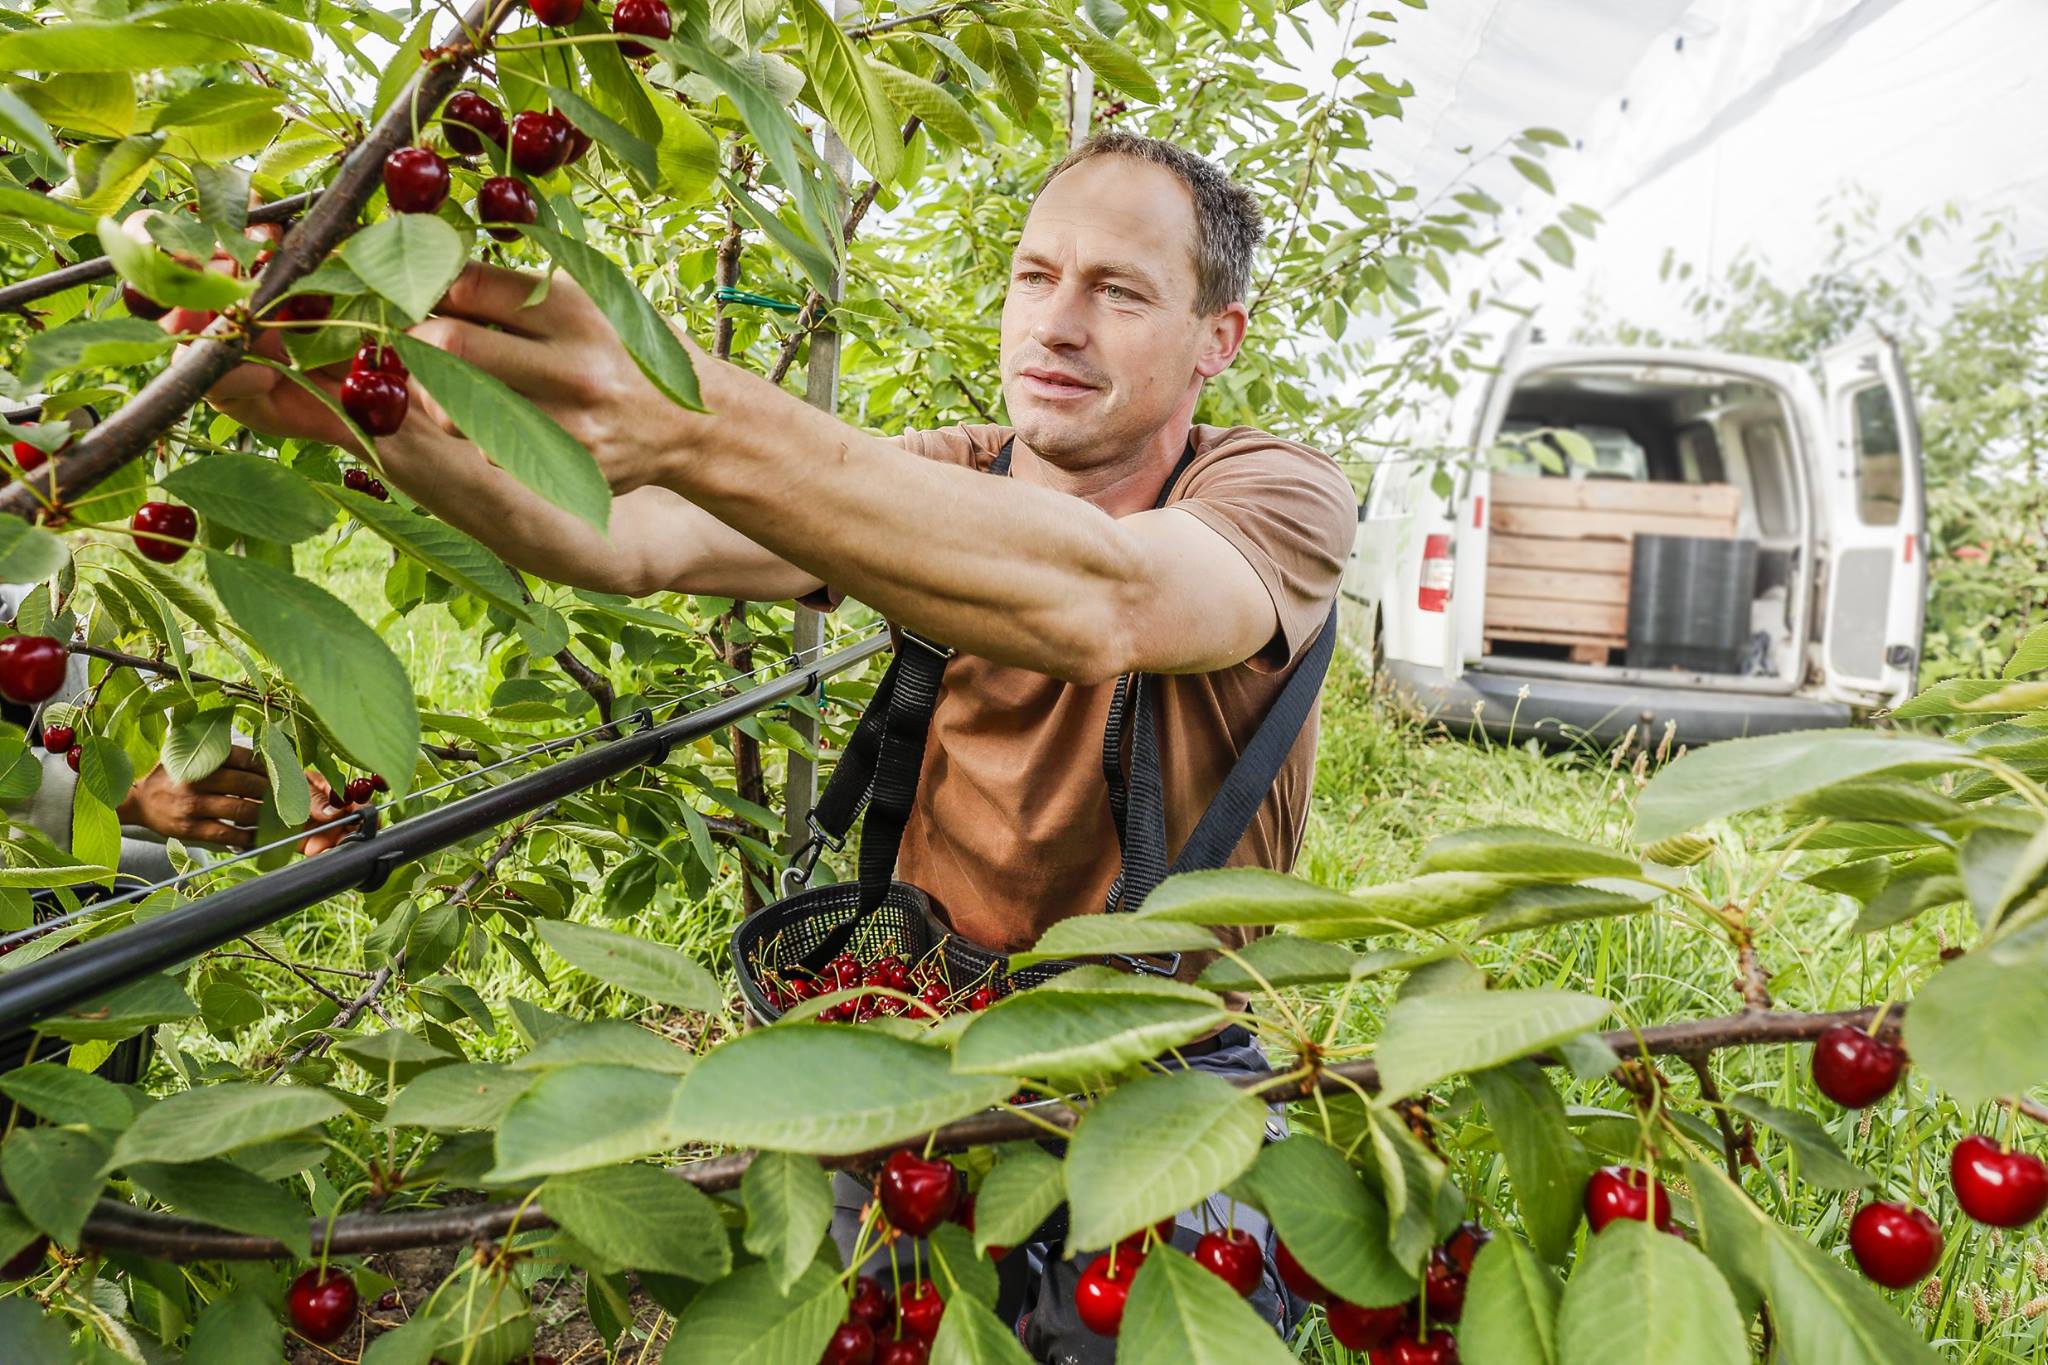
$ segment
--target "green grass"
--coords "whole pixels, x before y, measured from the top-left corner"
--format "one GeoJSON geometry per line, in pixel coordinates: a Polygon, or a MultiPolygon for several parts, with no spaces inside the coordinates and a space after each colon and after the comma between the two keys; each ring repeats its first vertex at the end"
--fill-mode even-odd
{"type": "MultiPolygon", "coordinates": [[[[1410,873],[1431,837],[1486,824],[1532,824],[1602,843],[1624,845],[1650,759],[1633,751],[1564,751],[1454,739],[1393,714],[1355,663],[1341,656],[1327,689],[1314,801],[1298,872],[1341,889],[1397,881],[1410,873]]],[[[1997,1113],[1960,1113],[1914,1081],[1864,1117],[1835,1110],[1810,1087],[1805,1048],[1772,1047],[1719,1054],[1714,1064],[1721,1089],[1816,1114],[1848,1156],[1877,1177],[1876,1196],[1922,1203],[1941,1221],[1950,1243],[1933,1287],[1893,1297],[1947,1358],[1962,1363],[2048,1360],[2039,1311],[2048,1305],[2048,1252],[2036,1235],[1998,1233],[1965,1223],[1947,1201],[1946,1151],[1964,1131],[1997,1131],[1997,1113]]],[[[1970,939],[1966,913],[1940,913],[1872,938],[1852,933],[1855,904],[1801,884],[1764,848],[1781,830],[1760,819],[1723,832],[1718,852],[1699,871],[1701,891],[1721,901],[1755,889],[1760,951],[1780,1006],[1819,1011],[1905,996],[1932,968],[1942,947],[1970,939]]],[[[1586,991],[1616,1002],[1616,1022],[1637,1026],[1729,1013],[1738,1008],[1736,955],[1726,939],[1666,910],[1469,945],[1465,956],[1503,986],[1551,986],[1586,991]]],[[[390,620],[381,596],[382,549],[361,537],[334,549],[315,571],[383,630],[409,668],[451,709],[482,705],[491,683],[487,665],[459,625],[437,606],[390,620]]],[[[551,963],[555,979],[544,987],[517,968],[503,951],[484,943],[450,965],[496,1007],[514,996],[578,1017],[636,1014],[641,1002],[551,963]]],[[[1746,1171],[1744,1184],[1768,1212],[1842,1257],[1847,1202],[1803,1182],[1784,1142],[1759,1129],[1760,1168],[1746,1171]]],[[[719,961],[738,912],[738,882],[729,868],[701,900],[665,893],[645,912],[614,924],[719,961]]],[[[1441,1142],[1459,1185],[1494,1226],[1514,1226],[1513,1196],[1476,1111],[1451,1096],[1441,1142]]],[[[353,896],[277,926],[278,940],[294,958],[347,966],[361,962],[371,921],[353,896]]],[[[1619,1160],[1632,1158],[1638,1129],[1626,1096],[1610,1083],[1578,1084],[1558,1070],[1568,1104],[1584,1107],[1584,1136],[1619,1160]]],[[[192,1029],[185,1040],[197,1058],[244,1064],[283,1043],[284,1016],[276,1015],[224,1045],[192,1029]]],[[[1370,1043],[1394,988],[1378,981],[1343,1001],[1342,1042],[1370,1043]]],[[[1661,1062],[1675,1106],[1712,1124],[1691,1071],[1673,1058],[1661,1062]]],[[[494,1037],[469,1040],[474,1055],[500,1056],[523,1046],[507,1020],[494,1037]]],[[[1313,1327],[1299,1348],[1307,1359],[1350,1360],[1313,1327]]],[[[311,996],[267,967],[241,964],[282,998],[311,996]]],[[[1333,992],[1304,992],[1300,1005],[1313,1012],[1338,1008],[1333,992]]],[[[604,920],[604,909],[591,895],[573,909],[580,918],[604,920]]],[[[399,1001],[392,1004],[399,1024],[417,1017],[399,1001]]]]}

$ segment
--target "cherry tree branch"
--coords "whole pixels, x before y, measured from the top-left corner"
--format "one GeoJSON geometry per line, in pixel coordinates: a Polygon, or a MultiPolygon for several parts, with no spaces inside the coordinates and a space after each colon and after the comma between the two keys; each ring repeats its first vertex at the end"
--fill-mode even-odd
{"type": "MultiPolygon", "coordinates": [[[[327,1221],[312,1220],[312,1238],[335,1255],[357,1255],[424,1246],[457,1245],[503,1235],[514,1226],[531,1231],[555,1226],[538,1203],[503,1202],[391,1213],[354,1213],[327,1221]]],[[[1602,1041],[1624,1058],[1649,1055],[1698,1056],[1725,1047],[1810,1042],[1832,1026],[1869,1027],[1882,1014],[1882,1032],[1895,1035],[1906,1009],[1897,1004],[1826,1013],[1756,1012],[1601,1034],[1602,1041]]],[[[86,1224],[80,1243],[101,1251],[123,1251],[179,1261],[281,1259],[290,1251],[276,1239],[223,1231],[192,1220],[148,1212],[118,1201],[101,1199],[86,1224]]],[[[901,1147],[951,1152],[1046,1136],[1048,1126],[1071,1131],[1084,1112],[1061,1102],[1033,1105],[1030,1117],[993,1109],[881,1148],[819,1158],[826,1168],[857,1171],[871,1168],[901,1147]]],[[[1333,1064],[1276,1087],[1270,1073],[1226,1077],[1233,1085],[1257,1091],[1269,1103],[1293,1102],[1320,1092],[1352,1094],[1379,1089],[1378,1067],[1370,1059],[1333,1064]]],[[[710,1194],[737,1188],[756,1152],[744,1151],[670,1167],[671,1174],[710,1194]]],[[[1544,1065],[1563,1065],[1563,1060],[1541,1053],[1530,1059],[1544,1065]]]]}
{"type": "MultiPolygon", "coordinates": [[[[55,485],[50,498],[60,503],[91,487],[141,455],[239,361],[246,342],[246,324],[319,264],[354,227],[360,211],[380,186],[383,163],[391,152],[411,142],[416,121],[438,109],[515,6],[517,0],[476,0],[436,59],[410,79],[361,143],[349,153],[334,181],[283,239],[247,303],[224,313],[123,407],[79,438],[67,452],[50,460],[55,485]]],[[[0,512],[35,521],[43,507],[39,496],[49,485],[18,482],[0,492],[0,512]]]]}

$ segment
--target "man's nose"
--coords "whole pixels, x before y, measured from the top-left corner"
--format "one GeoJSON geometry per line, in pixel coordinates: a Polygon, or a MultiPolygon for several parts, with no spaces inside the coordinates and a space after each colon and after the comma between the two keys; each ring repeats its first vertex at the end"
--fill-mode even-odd
{"type": "Polygon", "coordinates": [[[1063,281],[1050,296],[1042,299],[1031,328],[1031,339],[1047,349],[1073,349],[1085,344],[1088,335],[1086,313],[1087,291],[1071,281],[1063,281]]]}

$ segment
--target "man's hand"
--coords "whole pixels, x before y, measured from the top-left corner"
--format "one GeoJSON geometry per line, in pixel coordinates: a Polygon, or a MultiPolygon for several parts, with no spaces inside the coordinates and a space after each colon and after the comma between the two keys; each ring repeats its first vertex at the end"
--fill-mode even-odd
{"type": "Polygon", "coordinates": [[[333,848],[359,827],[355,824],[335,828],[333,822],[364,807],[360,804],[348,802],[335,794],[327,780],[316,771],[307,770],[306,775],[311,791],[311,816],[302,828],[310,832],[299,844],[299,851],[305,856],[313,856],[333,848]]]}
{"type": "Polygon", "coordinates": [[[171,777],[161,764],[134,785],[116,813],[123,825],[139,825],[166,837],[238,848],[251,847],[260,807],[270,789],[260,761],[247,747],[235,746],[220,769],[187,785],[171,777]]]}

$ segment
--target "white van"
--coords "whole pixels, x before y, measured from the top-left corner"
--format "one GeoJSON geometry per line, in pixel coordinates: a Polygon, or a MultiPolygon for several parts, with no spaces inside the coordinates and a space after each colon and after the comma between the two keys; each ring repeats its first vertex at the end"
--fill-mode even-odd
{"type": "Polygon", "coordinates": [[[1512,346],[1496,376],[1471,391],[1453,417],[1454,458],[1402,458],[1376,470],[1341,593],[1344,634],[1393,694],[1429,718],[1499,736],[1660,742],[1669,723],[1683,743],[1849,723],[1859,712],[1900,703],[1914,690],[1927,581],[1923,481],[1916,419],[1895,345],[1874,335],[1842,345],[1823,357],[1821,388],[1796,364],[1736,354],[1642,348],[1512,346]]]}

